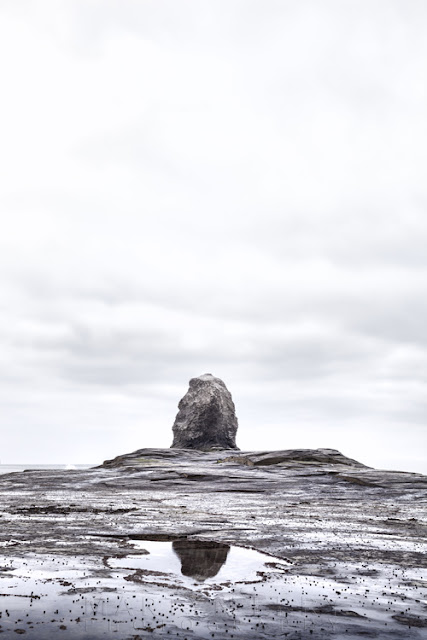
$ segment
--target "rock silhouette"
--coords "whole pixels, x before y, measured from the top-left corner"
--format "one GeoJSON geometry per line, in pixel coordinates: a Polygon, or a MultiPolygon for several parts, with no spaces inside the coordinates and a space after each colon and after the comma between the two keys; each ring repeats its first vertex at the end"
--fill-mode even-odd
{"type": "Polygon", "coordinates": [[[173,542],[172,546],[173,550],[179,558],[181,562],[181,573],[186,576],[201,581],[215,576],[226,561],[230,547],[230,545],[209,541],[179,540],[173,542]]]}
{"type": "Polygon", "coordinates": [[[189,389],[178,405],[179,409],[173,428],[174,439],[171,448],[207,450],[224,449],[238,449],[235,442],[238,425],[234,404],[230,393],[222,380],[209,373],[190,379],[189,389]]]}

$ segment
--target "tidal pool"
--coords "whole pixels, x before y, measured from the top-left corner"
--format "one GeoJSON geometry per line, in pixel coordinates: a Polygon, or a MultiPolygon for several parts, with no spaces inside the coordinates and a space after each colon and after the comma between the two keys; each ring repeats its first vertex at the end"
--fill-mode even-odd
{"type": "Polygon", "coordinates": [[[121,558],[111,558],[108,565],[113,568],[131,568],[142,571],[140,575],[151,575],[156,572],[179,579],[188,587],[203,584],[207,586],[224,583],[250,581],[262,581],[267,573],[287,571],[288,563],[255,550],[223,544],[212,541],[180,539],[172,542],[146,541],[131,541],[135,548],[141,550],[142,555],[138,556],[134,555],[121,558]]]}
{"type": "Polygon", "coordinates": [[[183,538],[170,542],[122,539],[112,539],[106,556],[88,556],[28,554],[24,557],[0,558],[0,637],[11,638],[22,635],[29,639],[97,640],[101,638],[116,638],[120,640],[141,640],[145,638],[174,638],[178,640],[221,640],[228,638],[254,640],[285,637],[289,640],[305,638],[334,639],[367,637],[402,639],[425,639],[426,620],[424,614],[427,602],[423,597],[427,585],[422,570],[402,571],[382,565],[343,564],[336,567],[336,575],[301,575],[296,565],[254,550],[205,540],[191,540],[183,538]]]}

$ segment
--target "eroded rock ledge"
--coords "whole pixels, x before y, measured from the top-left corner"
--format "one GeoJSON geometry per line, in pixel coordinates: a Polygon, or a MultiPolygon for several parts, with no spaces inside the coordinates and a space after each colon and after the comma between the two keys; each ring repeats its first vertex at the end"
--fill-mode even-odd
{"type": "Polygon", "coordinates": [[[228,462],[248,466],[261,466],[278,465],[283,466],[299,464],[326,465],[340,465],[367,469],[366,465],[345,456],[336,450],[323,448],[315,449],[296,449],[272,451],[257,451],[236,453],[234,449],[226,449],[219,451],[202,451],[183,448],[177,449],[144,448],[131,453],[118,456],[113,459],[105,461],[101,466],[108,468],[132,466],[136,467],[157,464],[161,461],[168,462],[200,461],[223,463],[228,462]]]}

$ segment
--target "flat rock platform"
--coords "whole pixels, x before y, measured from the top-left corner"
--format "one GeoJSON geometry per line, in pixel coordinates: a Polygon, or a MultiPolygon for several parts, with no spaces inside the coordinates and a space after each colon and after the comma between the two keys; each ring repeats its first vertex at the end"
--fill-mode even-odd
{"type": "Polygon", "coordinates": [[[427,477],[419,474],[371,469],[330,449],[260,452],[142,449],[85,471],[31,471],[0,476],[0,633],[3,637],[96,639],[187,638],[249,638],[326,639],[359,638],[422,639],[427,637],[427,477]]]}

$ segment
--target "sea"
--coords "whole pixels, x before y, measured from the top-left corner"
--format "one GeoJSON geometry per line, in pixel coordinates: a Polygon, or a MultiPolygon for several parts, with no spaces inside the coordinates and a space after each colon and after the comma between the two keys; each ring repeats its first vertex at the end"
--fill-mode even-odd
{"type": "Polygon", "coordinates": [[[100,463],[96,463],[94,464],[0,464],[0,475],[6,474],[14,472],[22,472],[26,470],[55,470],[59,469],[66,470],[82,470],[90,468],[100,463]]]}

